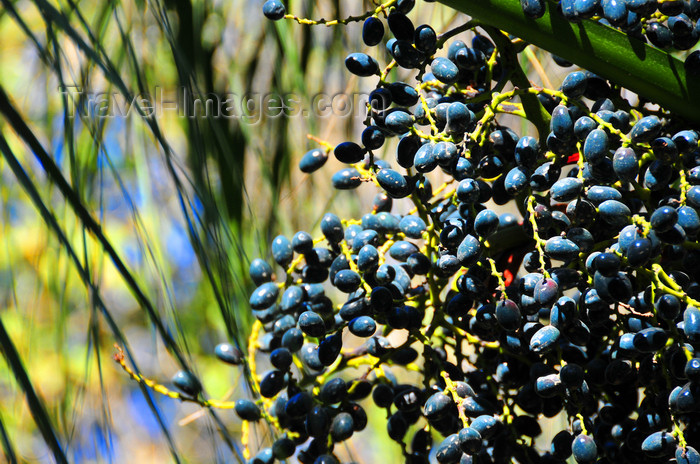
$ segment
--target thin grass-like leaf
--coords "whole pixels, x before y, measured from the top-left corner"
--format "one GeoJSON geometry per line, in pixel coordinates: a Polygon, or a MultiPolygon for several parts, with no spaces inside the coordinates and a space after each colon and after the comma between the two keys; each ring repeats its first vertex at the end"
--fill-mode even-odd
{"type": "MultiPolygon", "coordinates": [[[[0,346],[2,353],[20,388],[24,392],[29,409],[34,420],[53,456],[55,460],[58,464],[68,464],[67,458],[44,405],[44,402],[37,393],[34,388],[31,380],[23,365],[22,361],[16,348],[0,316],[0,346]]],[[[3,426],[3,442],[6,435],[5,435],[3,426]]]]}
{"type": "Polygon", "coordinates": [[[139,303],[146,311],[167,347],[179,361],[183,367],[188,366],[186,361],[170,334],[158,316],[155,309],[115,249],[102,231],[101,227],[89,213],[72,187],[68,184],[60,170],[19,114],[14,108],[3,88],[0,87],[0,111],[20,137],[30,148],[41,164],[48,177],[56,184],[61,193],[83,224],[98,240],[139,303]]]}
{"type": "MultiPolygon", "coordinates": [[[[54,216],[43,203],[39,193],[12,152],[4,136],[0,135],[0,150],[15,176],[38,210],[42,218],[66,250],[81,278],[90,291],[93,301],[100,309],[115,337],[132,364],[135,372],[139,372],[138,367],[120,328],[108,310],[86,271],[54,216]]],[[[140,383],[139,385],[168,443],[172,455],[176,462],[180,462],[179,456],[159,408],[152,398],[150,390],[140,383]]],[[[49,434],[49,439],[45,435],[45,440],[51,439],[49,434]]],[[[32,387],[30,381],[28,386],[32,387]]],[[[47,444],[52,445],[47,440],[47,444]]],[[[63,452],[59,446],[59,451],[63,452]]]]}
{"type": "Polygon", "coordinates": [[[2,443],[2,447],[5,459],[8,464],[16,464],[19,462],[11,439],[10,438],[2,418],[2,414],[0,412],[0,442],[2,443]]]}

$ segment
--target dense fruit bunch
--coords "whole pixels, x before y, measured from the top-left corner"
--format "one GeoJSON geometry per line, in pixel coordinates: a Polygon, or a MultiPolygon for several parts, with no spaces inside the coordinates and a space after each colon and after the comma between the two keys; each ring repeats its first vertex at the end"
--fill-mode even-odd
{"type": "MultiPolygon", "coordinates": [[[[257,287],[249,299],[256,320],[247,357],[260,400],[238,399],[234,410],[245,421],[268,420],[278,439],[250,461],[262,464],[295,456],[302,463],[336,463],[336,446],[367,426],[366,407],[386,409],[388,436],[400,444],[406,463],[427,463],[432,452],[438,463],[566,462],[657,462],[700,463],[700,386],[700,253],[700,152],[698,134],[664,111],[631,105],[613,83],[586,71],[571,72],[558,90],[532,87],[517,63],[518,41],[492,28],[476,29],[471,22],[439,36],[427,23],[416,27],[407,15],[415,2],[393,0],[364,15],[362,37],[367,46],[383,45],[377,56],[391,62],[385,67],[367,53],[351,53],[344,62],[352,74],[377,79],[361,139],[309,151],[300,161],[300,170],[311,174],[326,163],[330,153],[347,166],[331,177],[335,189],[380,188],[371,208],[360,220],[343,220],[330,212],[323,217],[318,238],[300,230],[291,239],[280,235],[270,244],[274,263],[255,258],[249,272],[257,287]],[[568,426],[551,437],[551,446],[536,448],[533,440],[542,433],[538,418],[562,415],[568,426]],[[525,117],[537,125],[539,136],[521,135],[498,122],[506,114],[525,117]],[[415,71],[416,82],[388,82],[389,71],[396,67],[415,71]],[[380,159],[376,153],[391,136],[400,138],[393,160],[380,159]],[[470,43],[454,38],[470,29],[474,33],[470,43]],[[511,205],[513,213],[497,214],[495,205],[511,205]]],[[[572,20],[600,15],[613,24],[648,37],[655,45],[688,48],[678,22],[689,23],[690,35],[697,40],[698,1],[564,0],[561,12],[572,20]]],[[[181,371],[172,382],[187,395],[198,397],[202,388],[194,375],[181,371]]],[[[215,354],[230,365],[244,362],[239,350],[222,343],[215,354]]],[[[280,0],[267,0],[262,11],[274,21],[287,16],[280,0]]],[[[541,1],[522,0],[523,7],[537,17],[541,1]]]]}
{"type": "MultiPolygon", "coordinates": [[[[579,22],[584,19],[591,19],[625,32],[630,36],[665,50],[690,50],[700,41],[700,0],[560,0],[558,4],[560,13],[570,22],[579,22]]],[[[548,0],[520,0],[525,15],[534,19],[542,17],[545,13],[548,0]]],[[[700,76],[700,52],[694,52],[686,58],[686,69],[696,76],[700,76]]]]}

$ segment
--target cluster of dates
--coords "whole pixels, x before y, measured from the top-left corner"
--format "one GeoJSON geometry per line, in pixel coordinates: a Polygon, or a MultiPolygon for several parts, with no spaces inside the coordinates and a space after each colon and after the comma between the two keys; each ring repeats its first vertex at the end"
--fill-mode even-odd
{"type": "MultiPolygon", "coordinates": [[[[358,220],[343,220],[330,212],[322,218],[319,238],[301,230],[290,239],[279,235],[271,244],[273,264],[256,258],[249,268],[256,286],[249,305],[258,322],[251,333],[249,360],[259,400],[239,399],[234,410],[245,421],[267,420],[278,432],[275,442],[250,459],[259,464],[294,458],[305,464],[338,463],[337,445],[367,427],[366,407],[385,408],[388,436],[400,444],[406,463],[425,463],[563,463],[572,456],[577,463],[670,462],[700,464],[700,434],[700,268],[700,137],[663,111],[631,106],[607,80],[583,70],[570,73],[558,90],[519,86],[505,91],[518,63],[511,40],[498,31],[476,32],[470,44],[453,39],[444,57],[434,57],[455,33],[438,36],[428,24],[415,27],[407,15],[414,1],[390,1],[366,16],[361,38],[371,47],[384,44],[390,63],[384,70],[370,54],[352,53],[344,62],[352,74],[380,79],[370,98],[367,123],[360,140],[309,151],[301,160],[299,169],[310,174],[325,164],[330,154],[348,166],[331,177],[335,189],[381,188],[369,212],[358,220]],[[531,118],[533,104],[545,114],[549,132],[522,136],[497,121],[503,112],[531,118]],[[538,418],[560,416],[567,427],[551,436],[551,446],[534,445],[542,433],[538,418]],[[417,71],[417,83],[386,81],[393,66],[417,71]],[[400,137],[394,158],[381,160],[377,152],[390,137],[400,137]],[[513,213],[497,214],[493,205],[511,205],[513,213]],[[385,40],[385,23],[393,36],[385,40]]],[[[668,23],[646,21],[646,34],[654,44],[670,30],[669,43],[684,50],[678,23],[698,19],[698,1],[575,1],[561,1],[562,13],[570,19],[599,15],[629,29],[659,9],[668,23]],[[625,5],[625,18],[611,17],[610,3],[625,5]]],[[[174,384],[194,396],[201,389],[191,374],[179,373],[174,384]]],[[[241,353],[224,343],[215,350],[222,361],[239,365],[241,353]]],[[[285,7],[277,0],[267,0],[262,11],[271,19],[285,18],[285,7]]],[[[525,9],[541,2],[522,0],[525,9]]]]}
{"type": "MultiPolygon", "coordinates": [[[[668,50],[690,50],[700,41],[700,0],[560,0],[557,5],[561,13],[568,21],[576,23],[584,19],[591,19],[623,31],[629,36],[644,42],[648,42],[661,49],[668,50]]],[[[520,0],[524,14],[532,19],[541,18],[545,14],[548,0],[520,0]]],[[[685,58],[686,69],[695,76],[700,76],[700,52],[693,52],[685,58]]]]}

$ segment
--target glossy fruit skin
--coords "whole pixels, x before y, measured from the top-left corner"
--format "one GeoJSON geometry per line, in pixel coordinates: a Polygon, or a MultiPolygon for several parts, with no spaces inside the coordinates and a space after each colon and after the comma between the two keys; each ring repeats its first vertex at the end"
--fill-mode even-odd
{"type": "Polygon", "coordinates": [[[506,330],[513,331],[517,329],[520,325],[522,318],[518,305],[513,300],[500,300],[496,306],[496,317],[500,325],[506,330]]]}
{"type": "Polygon", "coordinates": [[[487,237],[495,233],[498,228],[499,222],[497,214],[491,210],[486,209],[479,212],[474,219],[474,229],[477,234],[482,237],[487,237]]]}
{"type": "Polygon", "coordinates": [[[669,402],[671,409],[681,413],[688,413],[696,410],[700,404],[700,386],[691,382],[689,382],[682,387],[680,387],[675,399],[675,404],[671,405],[671,397],[669,397],[669,402]]]}
{"type": "Polygon", "coordinates": [[[310,253],[313,249],[313,237],[307,232],[303,231],[299,231],[293,236],[292,243],[292,248],[294,252],[301,254],[305,254],[310,253]]]}
{"type": "Polygon", "coordinates": [[[480,257],[482,249],[481,245],[477,238],[471,235],[467,235],[462,241],[457,249],[457,259],[464,266],[468,266],[475,262],[480,257]]]}
{"type": "Polygon", "coordinates": [[[583,183],[581,179],[568,177],[559,180],[553,184],[550,190],[552,199],[558,202],[569,202],[578,196],[583,191],[583,183]]]}
{"type": "Polygon", "coordinates": [[[391,47],[391,55],[396,60],[400,67],[407,69],[417,69],[425,59],[424,53],[414,48],[410,42],[403,40],[396,40],[391,47]]]}
{"type": "Polygon", "coordinates": [[[361,316],[354,319],[350,322],[349,327],[350,332],[357,336],[362,337],[370,337],[375,333],[376,329],[376,323],[371,317],[367,316],[361,316]]]}
{"type": "Polygon", "coordinates": [[[339,217],[332,213],[326,213],[322,218],[320,227],[322,232],[324,236],[329,242],[333,243],[337,243],[341,241],[344,236],[342,223],[339,217]]]}
{"type": "Polygon", "coordinates": [[[601,218],[610,224],[616,226],[623,226],[627,224],[631,215],[629,207],[620,201],[614,200],[608,200],[598,205],[598,211],[601,218]]]}
{"type": "Polygon", "coordinates": [[[586,160],[590,163],[596,164],[603,160],[608,154],[608,137],[606,132],[600,129],[595,129],[589,133],[585,140],[583,153],[586,160]]]}
{"type": "Polygon", "coordinates": [[[538,154],[540,150],[539,143],[533,136],[525,136],[519,139],[514,150],[515,161],[521,166],[532,167],[536,161],[538,154]]]}
{"type": "Polygon", "coordinates": [[[608,21],[614,25],[621,25],[627,16],[627,8],[625,2],[621,0],[601,0],[601,4],[603,15],[608,21]]]}
{"type": "Polygon", "coordinates": [[[687,198],[687,203],[691,206],[697,209],[700,205],[700,186],[694,185],[686,192],[687,198]]]}
{"type": "Polygon", "coordinates": [[[316,171],[324,165],[328,158],[327,153],[323,150],[318,149],[314,149],[307,152],[302,158],[299,163],[299,168],[302,172],[307,173],[311,173],[316,171]]]}
{"type": "Polygon", "coordinates": [[[574,438],[568,430],[562,430],[555,435],[552,439],[551,446],[550,450],[553,456],[559,459],[567,459],[571,454],[571,445],[574,438]]]}
{"type": "Polygon", "coordinates": [[[274,282],[268,282],[259,286],[253,293],[250,298],[249,302],[252,309],[264,309],[269,307],[276,302],[279,292],[279,288],[274,282]]]}
{"type": "Polygon", "coordinates": [[[462,451],[468,454],[473,455],[477,453],[481,450],[482,446],[482,439],[481,435],[478,431],[470,427],[466,427],[461,429],[458,435],[459,445],[462,451]]]}
{"type": "Polygon", "coordinates": [[[634,337],[633,342],[634,346],[638,351],[651,353],[659,350],[664,347],[669,337],[663,329],[654,327],[650,327],[639,332],[634,337]]]}
{"type": "Polygon", "coordinates": [[[681,310],[681,303],[679,299],[674,295],[668,294],[664,294],[654,303],[654,307],[659,317],[668,320],[674,320],[680,314],[681,310]]]}
{"type": "Polygon", "coordinates": [[[576,8],[576,4],[575,0],[561,0],[560,5],[562,14],[566,19],[566,20],[574,23],[579,21],[579,17],[578,12],[576,8]]]}
{"type": "Polygon", "coordinates": [[[554,135],[562,140],[568,140],[574,136],[574,124],[568,109],[566,106],[560,105],[553,110],[551,124],[551,130],[554,135]]]}
{"type": "Polygon", "coordinates": [[[527,169],[520,166],[517,166],[508,172],[505,178],[504,186],[507,193],[513,196],[527,188],[529,181],[529,173],[527,169]]]}
{"type": "Polygon", "coordinates": [[[673,454],[676,448],[676,440],[674,436],[666,432],[654,432],[643,441],[641,448],[646,454],[652,457],[660,457],[673,454]]]}
{"type": "Polygon", "coordinates": [[[299,317],[299,328],[306,334],[313,337],[319,337],[325,333],[325,325],[322,318],[314,312],[310,311],[304,311],[299,317]]]}
{"type": "Polygon", "coordinates": [[[700,310],[692,306],[688,306],[684,312],[683,320],[684,324],[683,329],[686,336],[691,342],[696,342],[700,341],[700,310]]]}
{"type": "Polygon", "coordinates": [[[404,135],[399,142],[396,152],[396,160],[399,165],[400,166],[406,169],[413,167],[416,156],[418,152],[424,145],[419,139],[410,135],[404,135]]]}
{"type": "Polygon", "coordinates": [[[650,240],[646,238],[640,238],[633,241],[627,249],[626,253],[627,261],[630,266],[637,267],[644,265],[651,257],[652,251],[652,245],[650,240]]]}
{"type": "Polygon", "coordinates": [[[669,206],[662,206],[662,207],[653,212],[649,221],[651,223],[651,227],[657,232],[665,232],[673,228],[673,227],[678,221],[678,212],[669,206]]]}
{"type": "Polygon", "coordinates": [[[644,174],[644,186],[648,189],[654,191],[663,190],[669,182],[673,173],[670,165],[660,160],[654,160],[648,167],[644,174]]]}
{"type": "MultiPolygon", "coordinates": [[[[439,142],[433,146],[433,155],[436,159],[439,165],[444,167],[450,166],[454,162],[458,160],[460,155],[457,147],[454,143],[450,142],[439,142]]],[[[471,114],[469,119],[473,118],[473,113],[469,110],[471,114]]],[[[449,119],[449,112],[448,117],[449,119]]]]}
{"type": "Polygon", "coordinates": [[[260,383],[260,395],[266,398],[271,398],[277,395],[284,387],[286,382],[284,373],[280,371],[276,370],[271,370],[265,375],[260,383]]]}
{"type": "Polygon", "coordinates": [[[249,400],[245,399],[238,399],[235,404],[235,411],[238,416],[242,419],[248,421],[258,421],[261,417],[261,412],[259,407],[253,402],[249,400]]]}
{"type": "Polygon", "coordinates": [[[498,421],[497,419],[492,416],[486,415],[481,415],[476,418],[471,422],[470,427],[475,430],[481,435],[483,439],[488,439],[494,435],[500,428],[503,424],[498,421]]]}
{"type": "Polygon", "coordinates": [[[437,167],[438,163],[437,159],[433,152],[433,148],[430,144],[426,144],[420,147],[415,154],[415,158],[413,160],[413,164],[418,172],[424,173],[431,172],[437,167]]]}
{"type": "Polygon", "coordinates": [[[408,428],[408,425],[402,415],[397,413],[390,416],[387,422],[387,433],[390,438],[396,441],[402,440],[406,433],[408,428]]]}
{"type": "Polygon", "coordinates": [[[419,216],[412,215],[410,216],[404,216],[401,220],[399,224],[402,233],[404,233],[407,237],[417,239],[421,238],[423,233],[427,227],[425,223],[419,216]]]}
{"type": "Polygon", "coordinates": [[[692,358],[688,360],[684,369],[684,372],[687,378],[692,382],[698,382],[700,379],[700,358],[692,358]]]}
{"type": "Polygon", "coordinates": [[[521,0],[520,2],[524,13],[528,18],[532,19],[536,19],[541,18],[544,14],[546,10],[545,2],[542,0],[521,0]]]}
{"type": "Polygon", "coordinates": [[[461,181],[457,188],[456,194],[459,200],[464,203],[474,203],[478,201],[479,197],[480,188],[478,183],[472,179],[467,178],[461,181]]]}
{"type": "Polygon", "coordinates": [[[284,406],[284,413],[291,418],[300,418],[305,416],[312,410],[314,403],[312,396],[306,392],[299,392],[288,399],[284,406]]]}
{"type": "Polygon", "coordinates": [[[401,240],[394,243],[389,249],[389,255],[393,258],[400,262],[404,262],[413,254],[418,252],[419,248],[411,242],[401,240]]]}
{"type": "Polygon", "coordinates": [[[670,16],[667,21],[667,24],[674,38],[678,38],[688,36],[693,33],[694,25],[693,23],[687,15],[683,13],[678,14],[670,16]]]}
{"type": "Polygon", "coordinates": [[[261,285],[272,280],[273,272],[272,267],[266,262],[259,258],[255,258],[257,259],[252,260],[249,268],[249,275],[255,284],[257,286],[261,285]]]}
{"type": "Polygon", "coordinates": [[[413,186],[407,181],[405,177],[392,169],[384,168],[379,171],[376,177],[379,184],[387,193],[387,194],[393,198],[403,198],[409,195],[413,190],[413,186]]]}
{"type": "Polygon", "coordinates": [[[376,111],[380,111],[385,110],[390,107],[393,101],[392,93],[389,89],[382,87],[383,88],[378,88],[372,91],[369,96],[369,103],[372,109],[376,111]]]}
{"type": "Polygon", "coordinates": [[[384,26],[381,20],[373,16],[366,19],[363,25],[362,34],[362,38],[365,44],[369,46],[375,46],[381,43],[382,39],[384,35],[384,26]]]}
{"type": "Polygon", "coordinates": [[[281,437],[273,443],[272,448],[272,452],[275,457],[280,460],[289,458],[294,454],[296,450],[296,446],[293,440],[287,437],[281,437]]]}
{"type": "Polygon", "coordinates": [[[456,64],[446,58],[439,57],[434,59],[431,65],[431,70],[434,76],[441,82],[445,84],[453,84],[457,79],[459,71],[456,64]]]}
{"type": "Polygon", "coordinates": [[[202,388],[201,384],[194,374],[188,371],[180,370],[172,378],[172,383],[181,391],[187,395],[192,397],[196,397],[201,392],[202,388]]]}
{"type": "Polygon", "coordinates": [[[445,130],[450,133],[459,135],[465,133],[472,124],[475,116],[473,112],[464,104],[460,102],[453,102],[448,106],[447,111],[446,125],[445,130]]]}
{"type": "Polygon", "coordinates": [[[416,28],[414,34],[414,43],[417,49],[424,53],[429,54],[434,51],[437,43],[437,36],[435,31],[430,25],[424,24],[416,28]]]}
{"type": "Polygon", "coordinates": [[[563,261],[567,261],[576,258],[580,252],[580,248],[573,241],[560,237],[554,237],[547,240],[545,244],[545,253],[552,258],[563,261]]]}
{"type": "Polygon", "coordinates": [[[343,142],[334,149],[335,156],[341,163],[352,164],[357,163],[363,160],[365,154],[365,150],[357,144],[353,142],[343,142]]]}
{"type": "Polygon", "coordinates": [[[588,188],[588,190],[586,193],[586,199],[595,204],[600,204],[605,201],[610,200],[615,200],[619,201],[623,198],[621,193],[618,190],[611,187],[595,185],[588,188]]]}
{"type": "Polygon", "coordinates": [[[340,403],[347,395],[347,385],[343,379],[335,378],[325,383],[321,389],[320,398],[324,403],[333,404],[340,403]]]}
{"type": "Polygon", "coordinates": [[[272,365],[277,369],[281,371],[288,371],[293,361],[291,352],[286,348],[277,348],[270,353],[270,360],[272,365]]]}
{"type": "Polygon", "coordinates": [[[271,247],[274,260],[280,265],[284,267],[288,265],[291,261],[293,257],[292,243],[285,237],[279,234],[273,241],[271,247]]]}
{"type": "Polygon", "coordinates": [[[687,206],[681,206],[678,210],[678,222],[674,229],[678,231],[678,227],[682,228],[686,236],[690,239],[694,239],[700,231],[700,216],[695,209],[687,206]]]}
{"type": "Polygon", "coordinates": [[[581,434],[574,439],[572,443],[572,454],[577,463],[583,464],[594,462],[598,454],[596,445],[591,436],[581,434]]]}
{"type": "Polygon", "coordinates": [[[660,119],[656,116],[646,116],[638,121],[633,127],[630,133],[630,136],[633,142],[649,142],[657,137],[662,127],[660,119]]]}
{"type": "Polygon", "coordinates": [[[461,69],[472,71],[476,70],[486,62],[486,55],[480,50],[470,48],[465,46],[456,51],[454,55],[450,58],[450,54],[448,51],[448,59],[453,60],[457,65],[461,69]]]}
{"type": "Polygon", "coordinates": [[[450,409],[454,404],[453,400],[448,396],[443,394],[444,393],[437,392],[427,399],[423,408],[423,414],[428,421],[435,421],[440,419],[449,413],[450,409]]]}
{"type": "Polygon", "coordinates": [[[537,282],[533,291],[533,297],[538,304],[544,306],[550,306],[557,300],[559,292],[559,287],[556,281],[551,278],[544,278],[537,282]]]}
{"type": "Polygon", "coordinates": [[[379,65],[375,59],[363,53],[351,53],[345,60],[346,68],[352,73],[361,77],[368,77],[379,73],[379,65]]]}
{"type": "Polygon", "coordinates": [[[394,11],[389,14],[388,21],[389,28],[397,40],[412,41],[415,29],[410,19],[404,14],[398,11],[394,11]]]}
{"type": "Polygon", "coordinates": [[[412,127],[414,120],[410,113],[401,109],[392,109],[387,113],[384,123],[387,129],[395,134],[399,135],[407,133],[410,127],[412,127]]]}
{"type": "Polygon", "coordinates": [[[235,347],[231,344],[227,343],[220,343],[215,348],[215,355],[222,361],[232,365],[239,365],[243,361],[243,357],[241,352],[235,347]]]}
{"type": "Polygon", "coordinates": [[[551,325],[547,325],[538,330],[532,338],[531,338],[529,346],[530,351],[537,353],[546,353],[555,348],[560,336],[560,331],[555,327],[551,325]]]}
{"type": "Polygon", "coordinates": [[[530,178],[530,187],[535,191],[541,191],[548,190],[558,179],[561,169],[550,162],[546,162],[535,169],[530,178]]]}
{"type": "Polygon", "coordinates": [[[668,27],[664,24],[657,22],[650,22],[646,29],[646,36],[653,45],[659,48],[664,49],[671,48],[673,41],[673,35],[668,27]]]}
{"type": "Polygon", "coordinates": [[[349,413],[341,412],[332,420],[330,427],[330,432],[331,436],[335,442],[340,442],[346,440],[352,436],[354,431],[354,422],[352,417],[349,413]]]}
{"type": "Polygon", "coordinates": [[[639,167],[637,157],[634,151],[629,148],[618,148],[613,157],[613,167],[617,176],[623,180],[633,180],[637,175],[639,171],[639,167]]]}
{"type": "Polygon", "coordinates": [[[569,387],[577,388],[581,386],[584,380],[584,372],[580,365],[574,364],[567,364],[561,368],[560,373],[560,378],[563,384],[569,387]]]}
{"type": "Polygon", "coordinates": [[[379,254],[376,248],[372,244],[368,244],[363,246],[360,250],[358,254],[357,263],[358,269],[363,272],[377,267],[379,262],[379,254]]]}
{"type": "Polygon", "coordinates": [[[341,291],[347,293],[351,293],[355,291],[359,287],[361,283],[361,279],[360,275],[353,271],[349,269],[343,269],[337,273],[333,280],[333,284],[341,291]]]}
{"type": "Polygon", "coordinates": [[[675,457],[678,464],[700,464],[700,453],[698,453],[696,449],[690,446],[688,446],[685,448],[678,447],[675,452],[675,457]]]}
{"type": "Polygon", "coordinates": [[[561,86],[561,90],[568,98],[579,98],[583,96],[586,90],[587,84],[587,77],[585,73],[581,71],[577,71],[567,75],[564,80],[561,86]]]}
{"type": "Polygon", "coordinates": [[[276,21],[281,19],[285,16],[286,12],[284,5],[281,0],[267,0],[263,5],[263,13],[268,19],[276,21]]]}
{"type": "Polygon", "coordinates": [[[305,425],[306,432],[313,437],[326,437],[330,429],[331,419],[327,409],[325,407],[318,405],[314,405],[310,410],[306,416],[305,425]]]}
{"type": "Polygon", "coordinates": [[[458,434],[452,434],[443,440],[437,448],[436,457],[437,461],[441,464],[454,464],[458,463],[462,453],[459,443],[459,438],[458,434]]]}
{"type": "Polygon", "coordinates": [[[597,9],[600,8],[600,4],[601,0],[574,0],[574,8],[578,17],[583,18],[583,19],[592,17],[596,12],[597,9]]]}

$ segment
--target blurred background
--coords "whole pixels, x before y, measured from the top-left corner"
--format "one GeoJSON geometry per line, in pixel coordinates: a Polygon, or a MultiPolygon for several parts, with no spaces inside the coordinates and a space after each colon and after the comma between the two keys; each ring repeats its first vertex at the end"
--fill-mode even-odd
{"type": "MultiPolygon", "coordinates": [[[[372,187],[338,193],[329,186],[329,177],[343,166],[332,157],[321,171],[309,177],[296,168],[305,151],[319,146],[307,133],[333,144],[359,139],[365,111],[356,95],[366,95],[377,82],[351,78],[342,62],[349,52],[362,50],[361,22],[342,27],[302,26],[290,21],[269,22],[261,14],[262,1],[129,0],[107,2],[0,0],[0,238],[0,443],[0,462],[54,462],[62,452],[69,463],[234,462],[239,459],[241,423],[232,411],[208,412],[141,388],[113,360],[115,344],[125,349],[129,366],[166,385],[176,370],[187,367],[199,376],[209,397],[223,399],[250,396],[242,369],[217,362],[212,349],[224,340],[244,347],[252,321],[247,301],[253,287],[246,270],[254,257],[268,258],[272,237],[304,230],[316,235],[320,218],[329,210],[345,218],[360,217],[376,192],[372,187]],[[184,104],[230,96],[234,117],[184,104]]],[[[344,449],[351,459],[363,462],[391,462],[400,449],[384,435],[385,417],[370,408],[370,425],[344,449]]],[[[376,8],[373,2],[289,0],[287,10],[303,18],[342,18],[376,8]]],[[[429,22],[439,33],[463,23],[467,18],[438,4],[420,2],[410,15],[416,25],[429,22]]],[[[558,86],[564,72],[535,50],[520,56],[534,83],[558,86]]],[[[270,429],[259,425],[250,436],[254,450],[268,441],[270,429]]],[[[381,46],[371,51],[384,66],[388,57],[381,46]]],[[[385,145],[385,158],[393,161],[395,142],[385,145]]],[[[411,82],[409,73],[399,70],[392,79],[411,82]]],[[[529,130],[518,122],[513,128],[523,136],[529,130]]]]}

